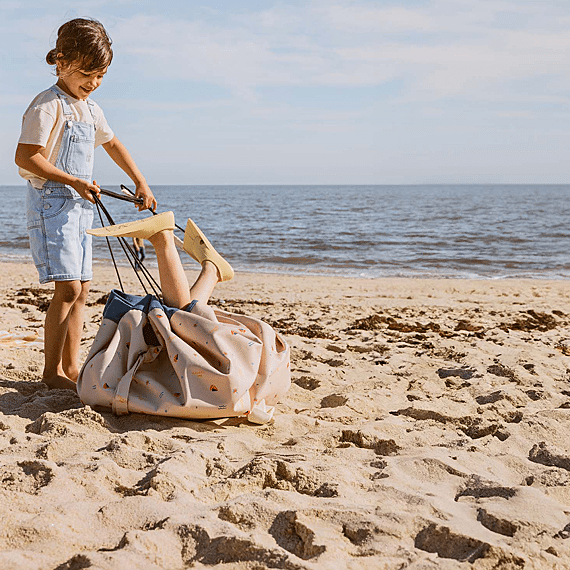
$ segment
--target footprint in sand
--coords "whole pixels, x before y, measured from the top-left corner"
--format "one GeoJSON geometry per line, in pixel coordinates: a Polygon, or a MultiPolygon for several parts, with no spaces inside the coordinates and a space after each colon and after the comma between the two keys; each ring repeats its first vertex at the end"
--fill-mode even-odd
{"type": "Polygon", "coordinates": [[[489,567],[498,568],[524,568],[525,560],[502,549],[464,534],[454,532],[449,528],[435,523],[431,523],[416,535],[414,544],[418,549],[433,553],[437,553],[439,557],[472,563],[480,559],[484,559],[489,562],[489,567]]]}
{"type": "Polygon", "coordinates": [[[318,556],[326,550],[326,546],[317,544],[317,536],[314,530],[310,526],[310,522],[302,520],[296,511],[283,511],[276,516],[269,530],[277,544],[289,552],[304,560],[309,560],[318,556]]]}
{"type": "Polygon", "coordinates": [[[320,403],[320,408],[334,408],[343,406],[348,403],[348,398],[340,394],[330,394],[322,399],[320,403]]]}
{"type": "Polygon", "coordinates": [[[33,461],[23,461],[17,462],[16,466],[8,466],[0,472],[0,483],[3,489],[13,491],[26,493],[35,495],[44,487],[50,483],[54,476],[53,469],[41,461],[33,461]]]}
{"type": "Polygon", "coordinates": [[[506,519],[499,518],[482,508],[481,507],[478,511],[477,519],[484,527],[493,532],[509,537],[513,537],[518,529],[518,525],[506,519]]]}
{"type": "Polygon", "coordinates": [[[317,497],[334,497],[339,495],[335,484],[323,480],[320,475],[312,470],[301,467],[297,467],[285,461],[260,457],[252,460],[232,475],[232,479],[244,479],[261,488],[270,488],[282,490],[294,490],[301,494],[317,497]]]}
{"type": "Polygon", "coordinates": [[[294,378],[293,383],[297,385],[306,390],[311,391],[317,389],[321,385],[320,381],[313,377],[309,376],[302,376],[299,378],[294,378]]]}

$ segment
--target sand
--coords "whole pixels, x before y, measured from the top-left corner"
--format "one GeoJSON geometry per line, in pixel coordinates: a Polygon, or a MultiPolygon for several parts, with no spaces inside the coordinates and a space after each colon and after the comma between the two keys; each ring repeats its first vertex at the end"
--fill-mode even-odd
{"type": "MultiPolygon", "coordinates": [[[[0,267],[2,317],[0,323],[0,569],[174,569],[191,568],[246,569],[438,569],[509,570],[570,567],[570,289],[567,281],[489,280],[353,279],[244,274],[218,287],[213,300],[225,309],[241,311],[264,318],[284,334],[291,346],[293,384],[269,425],[255,426],[240,418],[197,422],[138,415],[118,417],[83,406],[73,391],[49,390],[41,383],[43,317],[51,286],[37,286],[34,266],[3,263],[0,267]]],[[[96,266],[82,349],[85,355],[101,321],[102,298],[117,282],[109,267],[96,266]]],[[[129,275],[128,292],[140,292],[129,275]]]]}

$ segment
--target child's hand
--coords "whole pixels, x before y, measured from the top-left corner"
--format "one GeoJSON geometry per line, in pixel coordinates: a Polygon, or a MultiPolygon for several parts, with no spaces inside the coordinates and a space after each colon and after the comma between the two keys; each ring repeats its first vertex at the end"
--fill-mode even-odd
{"type": "Polygon", "coordinates": [[[83,198],[87,200],[92,203],[95,203],[92,193],[95,193],[100,198],[100,190],[95,180],[93,183],[78,178],[71,185],[80,195],[83,198]]]}
{"type": "Polygon", "coordinates": [[[146,182],[136,184],[136,189],[135,196],[138,198],[142,198],[143,202],[135,205],[139,211],[149,209],[153,211],[157,208],[157,202],[152,192],[146,182]]]}

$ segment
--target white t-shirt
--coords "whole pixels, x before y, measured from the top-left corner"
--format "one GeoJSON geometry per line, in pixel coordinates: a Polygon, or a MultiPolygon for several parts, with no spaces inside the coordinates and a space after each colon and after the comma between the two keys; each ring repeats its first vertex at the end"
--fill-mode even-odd
{"type": "MultiPolygon", "coordinates": [[[[39,94],[30,104],[23,117],[21,135],[17,143],[37,145],[44,147],[40,152],[50,163],[55,165],[61,143],[65,122],[62,105],[57,94],[49,89],[39,94]]],[[[106,143],[114,139],[114,134],[108,125],[101,108],[93,102],[92,111],[93,117],[86,101],[76,99],[66,94],[59,87],[54,86],[58,93],[65,97],[72,111],[74,121],[83,122],[91,124],[95,123],[95,147],[106,143]]],[[[19,167],[19,174],[36,188],[41,189],[46,180],[19,167]]]]}

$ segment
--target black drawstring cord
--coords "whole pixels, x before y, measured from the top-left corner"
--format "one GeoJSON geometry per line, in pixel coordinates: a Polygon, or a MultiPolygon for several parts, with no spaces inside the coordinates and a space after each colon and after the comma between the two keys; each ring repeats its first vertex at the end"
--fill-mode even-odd
{"type": "MultiPolygon", "coordinates": [[[[117,236],[124,253],[135,273],[146,294],[148,294],[148,290],[139,273],[135,268],[133,261],[135,259],[148,283],[149,286],[156,297],[160,297],[160,286],[153,277],[148,269],[138,258],[133,248],[128,243],[124,237],[117,236]]],[[[96,203],[101,225],[105,225],[103,221],[101,211],[104,213],[108,221],[112,225],[116,225],[110,214],[102,203],[100,199],[97,195],[93,194],[94,199],[96,203]]],[[[120,286],[121,290],[124,292],[123,286],[113,252],[110,243],[109,238],[106,236],[108,246],[120,286]]],[[[125,196],[106,190],[104,193],[102,188],[101,193],[115,197],[119,197],[128,201],[134,201],[125,196]]]]}
{"type": "MultiPolygon", "coordinates": [[[[133,259],[136,259],[136,254],[133,248],[128,243],[124,237],[117,236],[118,241],[122,248],[125,255],[137,277],[145,293],[148,294],[147,286],[141,278],[141,274],[136,271],[133,259]]],[[[149,287],[151,288],[154,295],[159,297],[160,286],[158,284],[154,279],[146,266],[137,260],[137,262],[142,270],[142,273],[146,279],[149,287]]],[[[109,219],[110,224],[114,225],[114,222],[100,201],[97,207],[101,207],[109,219]]],[[[117,265],[114,263],[116,272],[120,283],[121,282],[117,265]]],[[[124,290],[121,283],[121,290],[124,290]]],[[[101,220],[103,226],[105,225],[101,220]]],[[[108,237],[105,238],[109,241],[108,237]]]]}
{"type": "MultiPolygon", "coordinates": [[[[119,283],[120,288],[124,293],[124,288],[121,279],[115,259],[113,251],[111,247],[109,238],[106,237],[107,246],[110,253],[115,270],[119,283]]],[[[93,196],[95,200],[100,221],[102,226],[104,226],[104,224],[101,213],[101,209],[103,206],[100,200],[93,192],[93,196]]]]}

